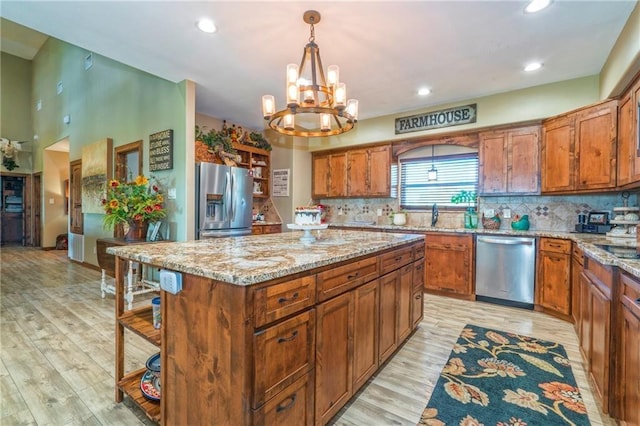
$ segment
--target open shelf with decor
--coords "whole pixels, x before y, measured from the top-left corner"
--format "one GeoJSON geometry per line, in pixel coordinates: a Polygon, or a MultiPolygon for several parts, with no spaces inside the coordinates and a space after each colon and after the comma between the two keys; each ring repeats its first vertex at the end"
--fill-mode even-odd
{"type": "Polygon", "coordinates": [[[253,198],[269,198],[270,152],[266,150],[249,145],[233,143],[233,147],[237,152],[240,159],[237,163],[239,167],[249,168],[253,171],[254,185],[253,198]]]}

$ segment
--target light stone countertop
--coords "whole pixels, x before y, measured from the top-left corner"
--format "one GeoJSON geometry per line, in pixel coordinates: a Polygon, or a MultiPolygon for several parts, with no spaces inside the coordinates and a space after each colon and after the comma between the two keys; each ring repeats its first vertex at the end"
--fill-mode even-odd
{"type": "Polygon", "coordinates": [[[585,254],[603,264],[616,266],[632,275],[640,278],[640,259],[629,259],[619,257],[595,245],[614,245],[635,248],[639,247],[635,238],[609,238],[602,234],[579,233],[547,230],[539,230],[519,231],[508,229],[499,230],[456,228],[451,228],[387,225],[374,225],[343,223],[332,223],[329,227],[354,228],[363,228],[380,231],[391,232],[411,232],[420,233],[431,232],[485,234],[512,236],[545,237],[567,239],[574,241],[585,254]]]}
{"type": "Polygon", "coordinates": [[[303,231],[287,232],[272,234],[208,239],[183,242],[164,242],[108,247],[107,253],[158,267],[205,277],[242,286],[268,281],[273,279],[378,252],[411,242],[423,240],[423,235],[342,230],[323,230],[311,232],[318,240],[310,244],[304,244],[300,241],[303,231]]]}

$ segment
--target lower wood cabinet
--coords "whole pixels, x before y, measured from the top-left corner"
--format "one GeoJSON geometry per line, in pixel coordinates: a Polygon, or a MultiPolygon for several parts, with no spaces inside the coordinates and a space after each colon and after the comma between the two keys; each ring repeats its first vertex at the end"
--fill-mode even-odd
{"type": "Polygon", "coordinates": [[[609,412],[610,376],[612,336],[611,329],[612,294],[614,275],[612,266],[601,264],[588,256],[584,257],[584,267],[581,277],[581,319],[580,348],[582,355],[586,362],[588,371],[594,385],[595,394],[600,398],[604,414],[609,412]]]}
{"type": "Polygon", "coordinates": [[[321,304],[317,306],[318,320],[316,334],[316,386],[315,411],[316,423],[323,424],[327,423],[348,400],[352,396],[353,382],[353,370],[350,356],[353,350],[352,334],[354,326],[354,292],[348,292],[321,304]]]}
{"type": "Polygon", "coordinates": [[[252,224],[252,234],[255,235],[265,234],[280,233],[282,232],[282,224],[252,224]]]}
{"type": "Polygon", "coordinates": [[[543,238],[539,239],[538,266],[536,284],[536,306],[541,307],[554,313],[562,314],[567,317],[571,314],[571,257],[572,241],[554,238],[543,238]]]}
{"type": "Polygon", "coordinates": [[[573,244],[571,270],[571,315],[577,335],[580,335],[581,296],[580,275],[583,268],[584,261],[583,260],[583,251],[575,244],[573,244]]]}
{"type": "Polygon", "coordinates": [[[314,375],[309,373],[299,379],[286,388],[278,395],[253,412],[254,424],[259,425],[284,425],[305,424],[309,425],[313,424],[314,418],[314,375]]]}
{"type": "Polygon", "coordinates": [[[459,234],[427,233],[425,241],[425,289],[434,292],[451,296],[456,296],[469,299],[474,298],[474,247],[472,234],[459,234]]]}
{"type": "Polygon", "coordinates": [[[380,308],[379,353],[379,363],[381,364],[396,350],[397,334],[397,323],[396,304],[398,289],[398,278],[396,273],[389,273],[380,278],[380,308]]]}
{"type": "Polygon", "coordinates": [[[616,364],[618,368],[616,382],[618,386],[617,390],[619,405],[617,409],[617,417],[624,421],[629,426],[640,426],[640,280],[624,272],[620,272],[619,276],[620,286],[620,295],[618,305],[620,314],[619,339],[619,356],[616,364]]]}
{"type": "Polygon", "coordinates": [[[376,280],[362,286],[355,290],[354,304],[353,351],[353,388],[357,389],[361,387],[377,369],[379,365],[378,358],[379,311],[380,289],[379,280],[376,280]]]}

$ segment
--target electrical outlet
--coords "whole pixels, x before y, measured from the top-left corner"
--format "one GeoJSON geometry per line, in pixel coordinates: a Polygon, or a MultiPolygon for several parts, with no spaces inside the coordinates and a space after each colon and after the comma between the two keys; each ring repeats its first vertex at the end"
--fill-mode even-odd
{"type": "Polygon", "coordinates": [[[509,219],[507,218],[511,218],[511,210],[509,209],[503,209],[503,217],[509,219]]]}
{"type": "Polygon", "coordinates": [[[382,216],[382,209],[378,208],[377,211],[377,215],[378,217],[382,216]]]}
{"type": "Polygon", "coordinates": [[[177,195],[176,188],[169,188],[168,191],[168,199],[172,199],[175,200],[177,195]]]}
{"type": "Polygon", "coordinates": [[[97,248],[95,247],[93,247],[93,254],[97,254],[97,248]]]}
{"type": "Polygon", "coordinates": [[[495,213],[494,209],[485,209],[484,213],[485,217],[494,217],[495,213]]]}

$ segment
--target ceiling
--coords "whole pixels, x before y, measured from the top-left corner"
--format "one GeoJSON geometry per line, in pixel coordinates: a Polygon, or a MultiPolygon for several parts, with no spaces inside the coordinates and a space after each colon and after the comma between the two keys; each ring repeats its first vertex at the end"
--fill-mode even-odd
{"type": "Polygon", "coordinates": [[[32,41],[19,24],[174,82],[190,79],[196,82],[196,111],[253,129],[262,129],[261,98],[262,94],[274,94],[278,108],[284,107],[284,80],[286,63],[299,63],[309,35],[309,26],[302,21],[304,10],[315,9],[322,14],[321,22],[314,27],[324,66],[340,65],[340,79],[347,84],[348,96],[360,100],[360,120],[439,105],[542,84],[598,74],[637,1],[581,1],[555,0],[550,7],[536,14],[524,14],[525,1],[184,1],[21,1],[2,0],[1,16],[10,21],[2,23],[2,49],[30,60],[44,40],[42,33],[32,41]],[[219,29],[215,34],[206,34],[196,29],[195,20],[207,16],[212,18],[219,29]],[[544,63],[543,69],[530,73],[523,72],[524,65],[534,60],[544,63]],[[416,95],[419,87],[429,87],[433,93],[424,97],[416,95]]]}

